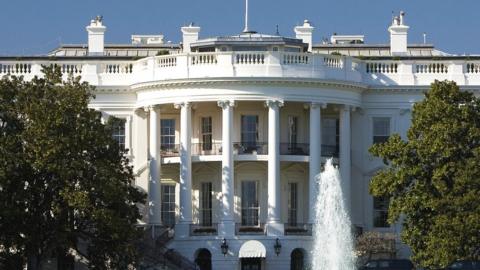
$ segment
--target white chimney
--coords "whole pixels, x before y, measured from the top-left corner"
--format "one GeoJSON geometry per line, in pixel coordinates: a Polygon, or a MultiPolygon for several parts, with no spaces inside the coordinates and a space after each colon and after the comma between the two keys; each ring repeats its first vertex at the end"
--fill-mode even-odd
{"type": "Polygon", "coordinates": [[[392,21],[392,25],[387,29],[390,33],[390,49],[391,55],[396,56],[405,55],[408,53],[407,46],[408,45],[407,41],[408,31],[409,27],[404,24],[404,18],[405,14],[402,10],[399,16],[395,16],[392,21]]]}
{"type": "Polygon", "coordinates": [[[197,41],[199,37],[200,27],[196,26],[192,23],[188,26],[185,26],[181,28],[182,34],[183,32],[183,52],[191,52],[191,43],[193,43],[197,41]]]}
{"type": "Polygon", "coordinates": [[[308,44],[308,51],[311,52],[312,50],[312,35],[314,28],[308,20],[304,20],[304,22],[302,26],[296,26],[294,29],[294,30],[296,34],[296,38],[299,39],[303,40],[303,42],[308,44]]]}
{"type": "Polygon", "coordinates": [[[88,55],[93,56],[103,56],[104,54],[104,34],[106,30],[106,28],[102,23],[103,17],[101,16],[97,16],[93,21],[92,19],[90,25],[86,27],[86,29],[88,33],[88,55]]]}

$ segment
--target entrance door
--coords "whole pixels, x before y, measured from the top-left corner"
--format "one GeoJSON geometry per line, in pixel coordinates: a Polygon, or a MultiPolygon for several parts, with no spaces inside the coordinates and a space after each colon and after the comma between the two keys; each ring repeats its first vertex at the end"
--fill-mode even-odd
{"type": "Polygon", "coordinates": [[[243,270],[261,270],[261,259],[259,258],[244,258],[241,263],[242,267],[240,268],[243,270]]]}

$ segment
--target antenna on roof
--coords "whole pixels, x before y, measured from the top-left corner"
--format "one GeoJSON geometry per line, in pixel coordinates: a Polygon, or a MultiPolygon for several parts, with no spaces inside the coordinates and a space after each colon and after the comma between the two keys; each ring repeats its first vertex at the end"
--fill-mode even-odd
{"type": "Polygon", "coordinates": [[[244,33],[256,33],[255,31],[251,31],[248,26],[248,18],[249,4],[249,0],[245,0],[245,26],[243,32],[244,33]]]}

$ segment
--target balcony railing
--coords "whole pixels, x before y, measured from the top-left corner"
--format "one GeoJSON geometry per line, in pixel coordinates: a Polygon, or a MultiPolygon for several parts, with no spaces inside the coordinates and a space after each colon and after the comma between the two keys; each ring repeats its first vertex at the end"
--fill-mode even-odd
{"type": "Polygon", "coordinates": [[[285,224],[284,225],[284,234],[287,235],[304,235],[311,236],[312,234],[312,224],[308,223],[287,223],[285,224]]]}
{"type": "Polygon", "coordinates": [[[191,151],[192,155],[221,155],[222,153],[222,144],[220,143],[193,143],[192,146],[191,151]]]}
{"type": "Polygon", "coordinates": [[[280,143],[280,154],[283,155],[301,155],[305,156],[309,155],[309,144],[305,143],[280,143]]]}
{"type": "Polygon", "coordinates": [[[339,145],[324,145],[322,144],[321,148],[321,152],[323,157],[331,157],[338,158],[339,156],[339,145]]]}
{"type": "Polygon", "coordinates": [[[161,156],[166,157],[175,157],[180,156],[180,145],[178,144],[162,144],[160,148],[161,150],[161,156]]]}
{"type": "Polygon", "coordinates": [[[265,225],[264,223],[260,223],[257,225],[250,225],[252,226],[241,224],[243,223],[236,223],[235,226],[235,234],[238,235],[264,235],[266,234],[265,225]]]}
{"type": "Polygon", "coordinates": [[[234,152],[235,153],[241,155],[251,154],[256,155],[264,155],[268,154],[268,143],[266,142],[235,142],[233,146],[234,152]]]}
{"type": "Polygon", "coordinates": [[[193,236],[197,236],[214,235],[218,235],[218,225],[217,223],[213,223],[209,225],[197,224],[190,224],[190,235],[193,236]]]}

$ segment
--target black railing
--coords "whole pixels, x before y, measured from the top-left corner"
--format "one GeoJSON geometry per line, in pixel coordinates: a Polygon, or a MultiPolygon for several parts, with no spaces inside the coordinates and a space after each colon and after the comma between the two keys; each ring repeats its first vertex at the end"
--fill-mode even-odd
{"type": "Polygon", "coordinates": [[[285,224],[284,225],[284,234],[287,235],[304,235],[311,236],[312,234],[312,224],[308,223],[287,223],[285,224]]]}
{"type": "Polygon", "coordinates": [[[217,223],[213,223],[208,225],[198,224],[190,224],[190,235],[193,236],[213,235],[218,235],[218,225],[217,223]]]}
{"type": "Polygon", "coordinates": [[[280,143],[280,154],[283,155],[309,155],[309,144],[305,143],[280,143]]]}
{"type": "Polygon", "coordinates": [[[268,143],[266,142],[235,142],[233,145],[234,152],[240,155],[248,154],[259,155],[264,155],[268,154],[268,143]]]}
{"type": "Polygon", "coordinates": [[[222,144],[220,143],[192,143],[191,150],[192,155],[221,155],[222,153],[222,144]]]}
{"type": "Polygon", "coordinates": [[[322,154],[320,154],[324,157],[331,157],[338,158],[339,156],[339,145],[323,145],[322,143],[321,150],[322,154]]]}
{"type": "Polygon", "coordinates": [[[241,223],[236,223],[235,226],[235,234],[238,235],[264,235],[266,234],[265,225],[264,223],[259,223],[258,225],[254,225],[250,226],[251,225],[245,225],[241,223]]]}
{"type": "Polygon", "coordinates": [[[178,144],[161,144],[160,150],[161,154],[161,156],[166,157],[175,157],[180,155],[180,145],[178,144]]]}

